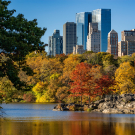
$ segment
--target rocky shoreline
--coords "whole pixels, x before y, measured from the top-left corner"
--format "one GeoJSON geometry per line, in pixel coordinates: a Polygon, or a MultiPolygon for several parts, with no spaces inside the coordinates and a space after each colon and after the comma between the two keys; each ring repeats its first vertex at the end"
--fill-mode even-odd
{"type": "Polygon", "coordinates": [[[68,104],[64,104],[64,103],[59,104],[54,107],[53,111],[84,111],[88,110],[92,112],[110,113],[127,114],[135,114],[135,94],[121,94],[123,95],[115,96],[110,96],[106,98],[104,98],[100,100],[93,102],[89,105],[81,105],[72,103],[68,104]]]}

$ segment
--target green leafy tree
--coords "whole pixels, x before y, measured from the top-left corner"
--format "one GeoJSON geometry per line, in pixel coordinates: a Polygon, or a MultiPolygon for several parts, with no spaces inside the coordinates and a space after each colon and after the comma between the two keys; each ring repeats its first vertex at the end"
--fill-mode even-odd
{"type": "Polygon", "coordinates": [[[10,1],[6,1],[0,0],[0,49],[2,49],[8,59],[6,61],[2,61],[1,59],[2,59],[0,56],[0,63],[1,61],[0,72],[1,70],[0,75],[2,77],[6,75],[8,76],[8,77],[17,88],[20,89],[20,85],[22,85],[18,77],[18,72],[21,65],[26,55],[30,52],[37,50],[44,50],[44,43],[40,40],[41,38],[44,34],[46,30],[46,28],[41,29],[40,27],[37,27],[37,20],[35,19],[31,21],[29,21],[26,19],[25,19],[23,14],[18,14],[16,17],[14,16],[13,15],[15,11],[16,10],[8,10],[7,6],[11,3],[10,1]],[[19,66],[20,67],[15,67],[14,62],[17,62],[19,66]]]}

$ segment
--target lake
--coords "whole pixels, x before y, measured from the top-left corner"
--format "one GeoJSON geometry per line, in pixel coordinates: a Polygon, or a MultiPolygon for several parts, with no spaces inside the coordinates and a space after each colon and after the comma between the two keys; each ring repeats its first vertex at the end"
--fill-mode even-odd
{"type": "Polygon", "coordinates": [[[6,113],[4,114],[5,120],[0,120],[0,135],[134,135],[135,133],[135,114],[110,114],[96,113],[92,113],[81,111],[76,112],[72,111],[63,111],[59,112],[57,111],[52,111],[53,107],[57,104],[53,104],[25,103],[11,103],[9,104],[2,104],[3,110],[6,113]]]}

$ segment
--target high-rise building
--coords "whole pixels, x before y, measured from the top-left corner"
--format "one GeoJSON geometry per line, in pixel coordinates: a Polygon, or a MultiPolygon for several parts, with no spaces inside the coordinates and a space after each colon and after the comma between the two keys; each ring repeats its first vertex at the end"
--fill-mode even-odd
{"type": "Polygon", "coordinates": [[[83,12],[79,13],[76,13],[76,27],[77,41],[77,45],[83,45],[84,46],[84,50],[86,50],[87,46],[86,44],[87,40],[87,36],[89,31],[89,23],[92,22],[92,13],[90,12],[83,12]]]}
{"type": "Polygon", "coordinates": [[[68,22],[64,24],[63,27],[63,53],[66,55],[72,53],[73,53],[73,46],[76,46],[76,23],[72,22],[68,22]]]}
{"type": "Polygon", "coordinates": [[[100,31],[98,29],[98,23],[89,23],[89,32],[87,38],[87,51],[100,52],[100,31]]]}
{"type": "Polygon", "coordinates": [[[48,51],[48,55],[53,56],[51,55],[56,56],[56,54],[62,54],[63,52],[63,38],[64,37],[60,36],[60,31],[58,30],[54,30],[54,32],[52,36],[49,36],[48,51]]]}
{"type": "Polygon", "coordinates": [[[119,57],[126,55],[133,55],[131,54],[135,53],[135,41],[122,41],[118,42],[118,56],[121,56],[119,57]]]}
{"type": "Polygon", "coordinates": [[[111,9],[95,9],[97,10],[93,10],[92,13],[92,23],[97,22],[98,24],[98,28],[101,32],[101,36],[100,41],[101,39],[100,44],[100,51],[102,52],[106,52],[107,50],[107,40],[108,34],[111,30],[111,9]]]}
{"type": "Polygon", "coordinates": [[[76,45],[76,47],[73,47],[73,54],[83,54],[86,50],[83,49],[83,45],[76,45]]]}
{"type": "Polygon", "coordinates": [[[118,42],[118,56],[120,56],[120,57],[124,55],[133,55],[131,54],[135,53],[135,29],[131,29],[133,30],[125,30],[121,32],[121,37],[122,41],[118,42]]]}
{"type": "Polygon", "coordinates": [[[121,32],[121,40],[124,41],[135,41],[135,29],[131,29],[133,30],[125,30],[121,32]]]}
{"type": "Polygon", "coordinates": [[[118,34],[115,30],[111,30],[108,34],[108,48],[107,52],[108,52],[114,55],[114,56],[118,56],[118,34]]]}

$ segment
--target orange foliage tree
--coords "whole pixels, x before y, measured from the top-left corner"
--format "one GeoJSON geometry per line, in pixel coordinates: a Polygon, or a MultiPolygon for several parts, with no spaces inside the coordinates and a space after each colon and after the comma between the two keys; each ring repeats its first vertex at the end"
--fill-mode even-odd
{"type": "Polygon", "coordinates": [[[96,84],[96,85],[94,93],[96,96],[96,94],[99,95],[104,96],[106,94],[112,94],[110,93],[114,90],[112,86],[112,89],[111,86],[115,84],[114,80],[108,77],[108,75],[104,75],[100,78],[98,80],[97,78],[95,82],[96,84]]]}
{"type": "Polygon", "coordinates": [[[71,85],[71,90],[70,88],[71,93],[73,93],[72,97],[73,96],[80,96],[81,100],[81,105],[82,103],[82,96],[85,95],[89,95],[89,99],[93,94],[92,90],[91,92],[92,88],[93,87],[89,87],[90,85],[92,86],[94,82],[93,83],[94,78],[93,80],[93,76],[94,75],[90,74],[90,71],[92,67],[92,65],[82,62],[79,64],[78,64],[71,74],[71,80],[74,81],[70,83],[71,85]]]}

